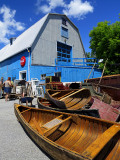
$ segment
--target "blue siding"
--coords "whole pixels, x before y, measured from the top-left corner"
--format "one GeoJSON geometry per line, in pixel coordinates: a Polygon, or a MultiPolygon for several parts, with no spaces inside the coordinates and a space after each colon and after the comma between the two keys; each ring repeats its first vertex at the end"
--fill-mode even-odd
{"type": "Polygon", "coordinates": [[[14,56],[0,63],[0,77],[4,77],[4,81],[5,79],[6,81],[7,77],[16,77],[16,79],[19,79],[19,71],[26,70],[28,70],[28,61],[29,53],[27,51],[23,51],[25,52],[21,52],[20,54],[17,54],[17,56],[14,56]],[[25,56],[26,58],[26,62],[24,67],[21,67],[20,62],[20,60],[22,56],[25,56]]]}
{"type": "MultiPolygon", "coordinates": [[[[40,66],[34,65],[33,67],[30,63],[30,79],[33,78],[38,78],[40,80],[44,82],[44,80],[41,80],[41,74],[46,74],[46,76],[54,76],[54,73],[57,72],[61,72],[61,81],[64,82],[84,81],[84,79],[87,79],[89,74],[91,71],[92,67],[88,67],[84,68],[80,67],[76,67],[54,66],[40,66]]],[[[29,54],[27,50],[23,52],[14,56],[0,63],[0,77],[4,77],[4,81],[5,80],[9,77],[16,77],[14,78],[19,79],[19,71],[27,70],[27,74],[28,72],[28,64],[29,54]],[[26,63],[24,67],[21,67],[20,62],[20,60],[22,56],[25,56],[26,58],[26,63]]],[[[95,69],[94,68],[89,78],[96,78],[101,76],[101,70],[95,69]]],[[[28,79],[28,73],[27,75],[27,81],[28,79]]]]}

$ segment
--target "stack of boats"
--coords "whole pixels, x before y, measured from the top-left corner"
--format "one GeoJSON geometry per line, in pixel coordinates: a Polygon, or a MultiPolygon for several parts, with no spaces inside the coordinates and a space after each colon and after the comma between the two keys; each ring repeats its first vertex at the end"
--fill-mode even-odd
{"type": "Polygon", "coordinates": [[[46,152],[53,158],[57,160],[85,160],[83,159],[90,160],[115,160],[120,159],[120,112],[119,110],[104,102],[101,100],[102,95],[93,94],[91,90],[85,87],[80,89],[62,90],[49,90],[51,89],[46,90],[46,98],[39,97],[37,100],[39,109],[37,108],[28,107],[23,105],[18,104],[14,104],[15,113],[18,119],[28,133],[35,142],[46,152]]]}

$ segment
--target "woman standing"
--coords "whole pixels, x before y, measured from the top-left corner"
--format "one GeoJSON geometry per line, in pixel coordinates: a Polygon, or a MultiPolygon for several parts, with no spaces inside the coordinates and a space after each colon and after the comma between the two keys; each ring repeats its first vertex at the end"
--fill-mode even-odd
{"type": "Polygon", "coordinates": [[[2,97],[3,91],[2,93],[3,87],[3,77],[1,77],[0,84],[0,98],[2,98],[2,97]]]}
{"type": "Polygon", "coordinates": [[[8,81],[7,79],[4,83],[5,88],[4,89],[5,93],[6,91],[5,101],[7,101],[10,93],[11,93],[11,79],[12,78],[8,77],[8,81]]]}

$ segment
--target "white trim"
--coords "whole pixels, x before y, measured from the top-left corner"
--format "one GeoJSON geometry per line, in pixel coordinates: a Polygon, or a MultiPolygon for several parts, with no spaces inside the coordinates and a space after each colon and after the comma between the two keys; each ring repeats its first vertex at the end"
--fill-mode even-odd
{"type": "Polygon", "coordinates": [[[27,79],[27,70],[22,70],[24,71],[19,71],[19,80],[22,80],[22,75],[21,77],[22,73],[26,73],[26,81],[27,79]]]}

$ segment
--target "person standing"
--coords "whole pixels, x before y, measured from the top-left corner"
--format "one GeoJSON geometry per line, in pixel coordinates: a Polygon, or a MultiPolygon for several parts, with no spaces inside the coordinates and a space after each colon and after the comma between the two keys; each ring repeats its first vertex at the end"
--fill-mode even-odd
{"type": "Polygon", "coordinates": [[[4,83],[4,87],[5,85],[4,91],[6,92],[5,101],[8,101],[9,94],[11,93],[11,78],[9,76],[8,78],[4,83]]]}
{"type": "Polygon", "coordinates": [[[21,97],[24,97],[26,94],[26,84],[27,84],[26,80],[20,80],[22,81],[18,82],[18,85],[21,85],[22,92],[21,97]]]}
{"type": "Polygon", "coordinates": [[[2,98],[2,97],[3,91],[2,93],[3,87],[3,77],[1,77],[0,86],[0,98],[2,98]]]}

